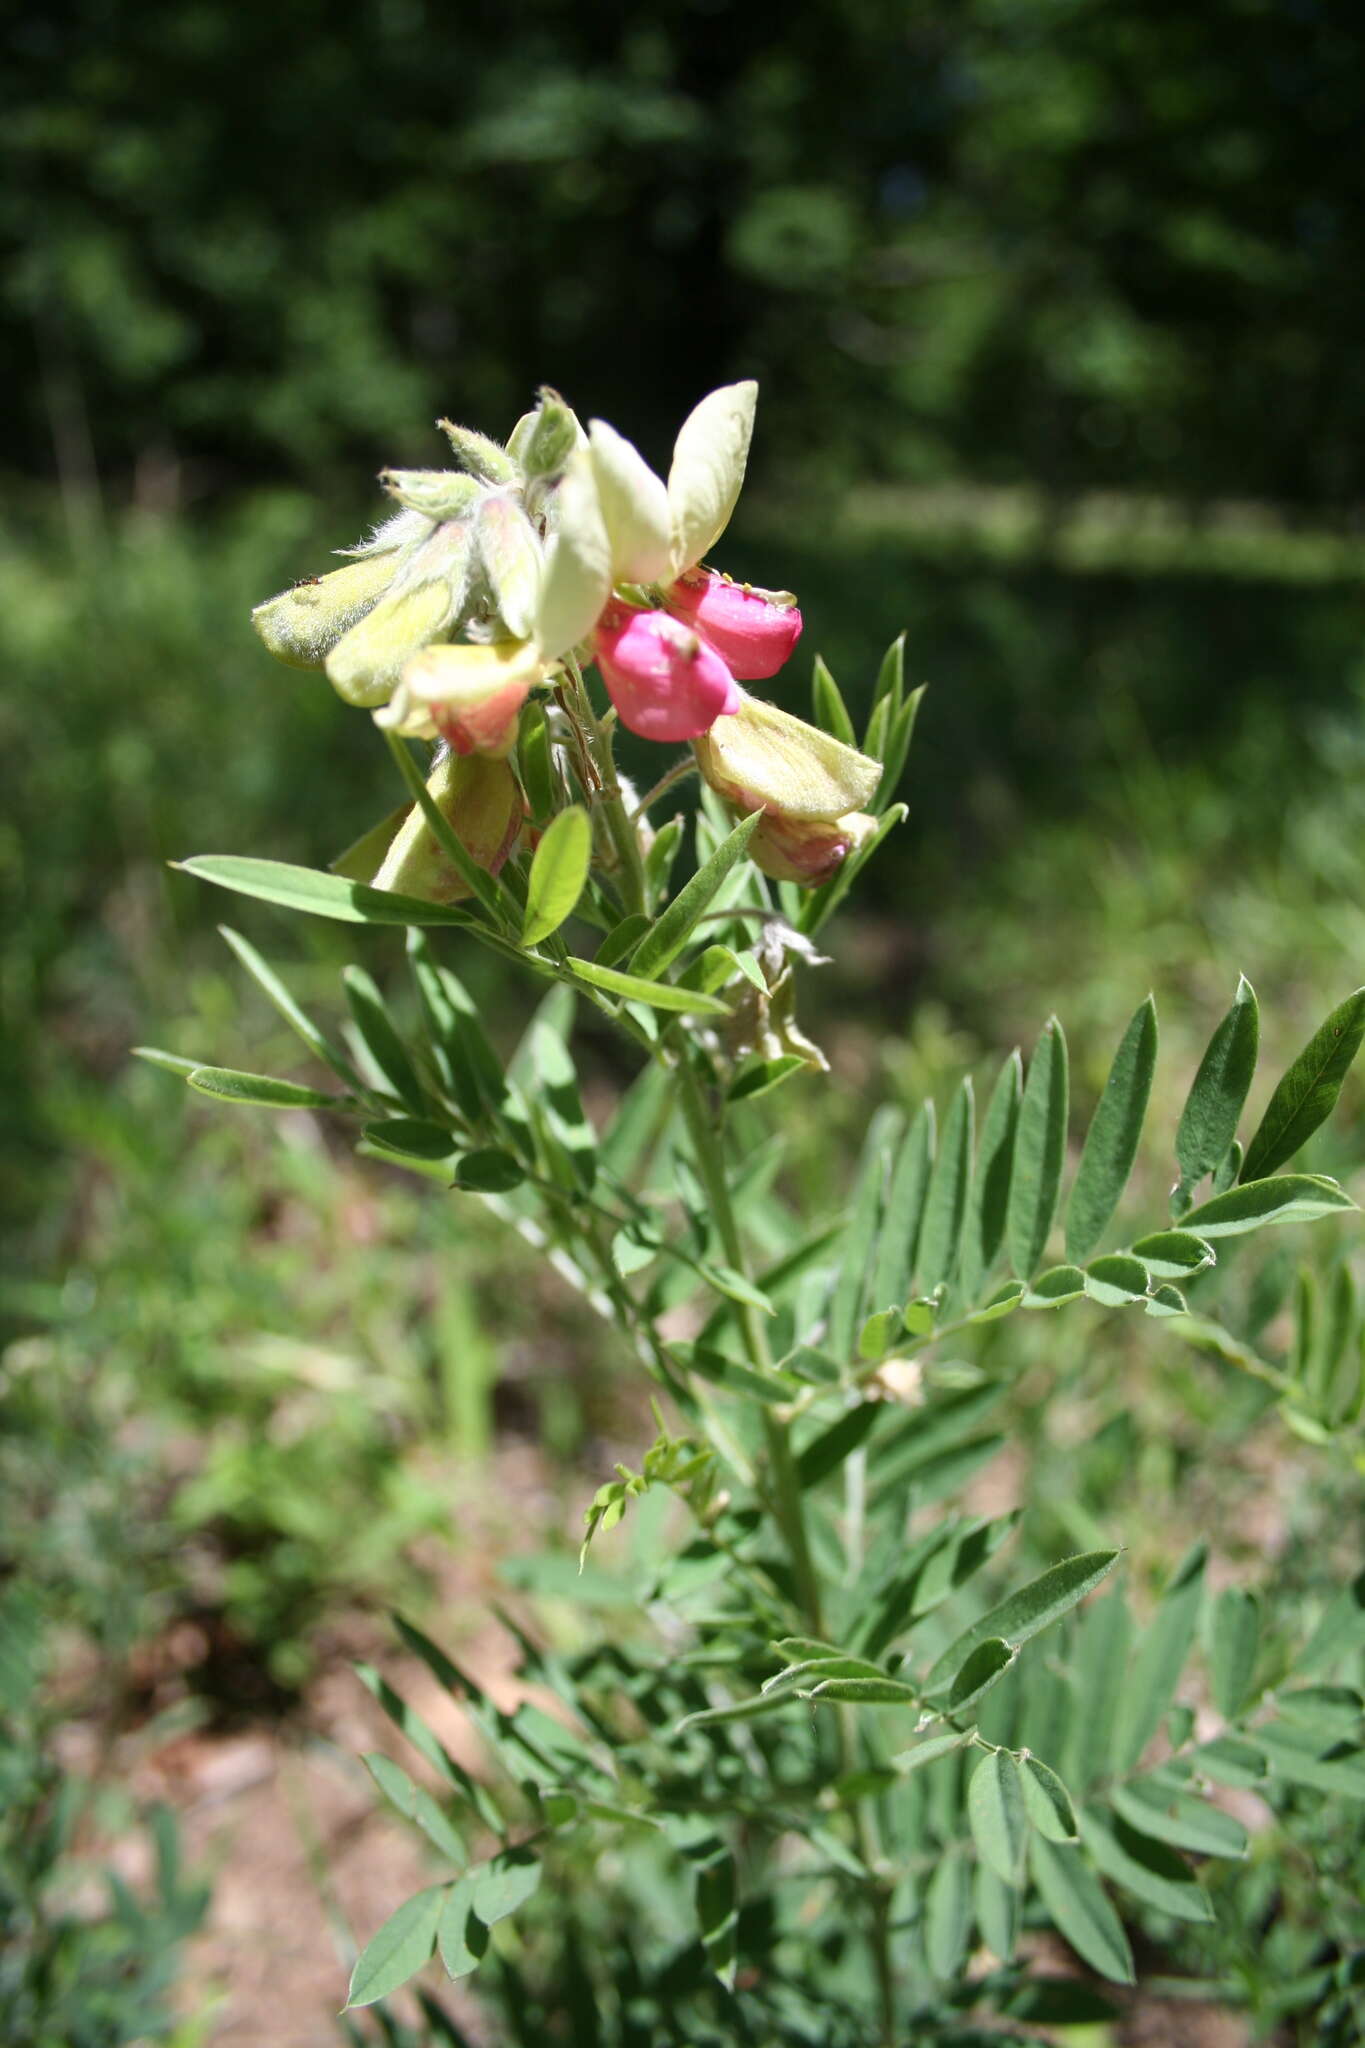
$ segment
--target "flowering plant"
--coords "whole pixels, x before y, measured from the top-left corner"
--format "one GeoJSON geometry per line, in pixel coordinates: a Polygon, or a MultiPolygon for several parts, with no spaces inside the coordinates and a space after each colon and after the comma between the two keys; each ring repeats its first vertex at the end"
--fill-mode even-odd
{"type": "MultiPolygon", "coordinates": [[[[1365,1030],[1365,990],[1342,1002],[1279,1081],[1244,1150],[1237,1135],[1257,1064],[1258,1004],[1243,981],[1191,1084],[1171,1142],[1177,1177],[1167,1216],[1132,1216],[1129,1190],[1158,1058],[1155,1005],[1138,1004],[1070,1165],[1068,1051],[1057,1019],[999,1068],[979,1124],[969,1077],[946,1106],[875,1111],[852,1187],[805,1215],[781,1187],[781,1145],[765,1142],[775,1094],[826,1064],[795,1018],[795,989],[823,925],[904,809],[894,799],[918,709],[898,642],[881,665],[861,736],[833,679],[817,662],[814,724],[743,687],[779,677],[802,629],[795,602],[704,566],[732,512],[748,455],[755,387],[715,391],[682,426],[666,483],[612,427],[578,419],[548,390],[503,445],[448,424],[455,469],[383,473],[398,510],[332,574],[293,586],[254,615],[271,652],[316,667],[383,732],[410,799],[324,872],[243,856],[198,856],[185,867],[210,883],[314,916],[407,929],[415,1024],[358,967],[347,970],[348,1041],[327,1035],[245,938],[230,943],[334,1084],[330,1089],[150,1053],[219,1100],[327,1109],[359,1121],[361,1150],[488,1204],[578,1288],[653,1383],[658,1436],[588,1503],[584,1547],[635,1542],[634,1622],[563,1654],[522,1632],[526,1699],[509,1713],[409,1622],[403,1639],[464,1705],[486,1742],[486,1769],[471,1773],[373,1672],[366,1679],[423,1759],[424,1782],[385,1756],[369,1759],[380,1787],[428,1836],[445,1870],[373,1935],[354,1966],[351,2004],[381,2001],[438,1955],[450,1979],[481,1973],[516,2039],[565,2038],[579,2000],[594,2016],[573,2040],[881,2044],[1011,2039],[1015,2021],[1092,2019],[1111,2009],[1077,1967],[1122,1986],[1135,1975],[1130,1928],[1208,1921],[1207,1869],[1248,1852],[1247,1827],[1211,1797],[1221,1785],[1365,1795],[1357,1696],[1336,1678],[1365,1645],[1365,1587],[1358,1581],[1294,1643],[1262,1639],[1256,1598],[1240,1586],[1205,1596],[1205,1544],[1179,1562],[1142,1627],[1105,1541],[1063,1557],[1031,1551],[1016,1508],[979,1513],[964,1490],[1008,1441],[995,1427],[1021,1366],[1010,1332],[1078,1305],[1131,1317],[1257,1381],[1297,1435],[1331,1454],[1360,1447],[1365,1351],[1346,1264],[1330,1280],[1334,1310],[1269,1357],[1243,1328],[1222,1255],[1265,1227],[1351,1216],[1355,1205],[1333,1178],[1287,1168],[1330,1111],[1365,1030]],[[432,933],[480,946],[541,984],[545,995],[509,1061],[432,933]],[[573,1048],[579,1006],[602,1015],[638,1068],[602,1129],[584,1115],[573,1048]],[[589,1962],[577,1949],[578,1896],[618,1884],[638,1910],[589,1962]],[[614,728],[688,748],[639,796],[614,765],[614,728]],[[653,816],[692,771],[702,778],[690,874],[678,883],[685,819],[653,816]],[[1029,1930],[1050,1923],[1078,1962],[1050,1973],[1029,1930]],[[686,1526],[639,1511],[646,1498],[674,1500],[686,1526]]],[[[428,1999],[440,2039],[464,2038],[428,1999]]]]}

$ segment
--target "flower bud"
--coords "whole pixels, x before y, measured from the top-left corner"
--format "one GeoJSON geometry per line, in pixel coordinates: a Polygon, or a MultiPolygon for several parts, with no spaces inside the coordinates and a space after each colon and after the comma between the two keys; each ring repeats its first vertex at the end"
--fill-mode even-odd
{"type": "Polygon", "coordinates": [[[489,437],[443,418],[436,424],[445,433],[459,466],[478,479],[497,484],[516,480],[516,465],[508,451],[489,437]]]}
{"type": "Polygon", "coordinates": [[[543,566],[542,552],[533,527],[521,506],[506,494],[486,494],[474,520],[478,558],[501,619],[509,635],[519,640],[531,637],[537,616],[543,566]]]}
{"type": "Polygon", "coordinates": [[[736,710],[742,697],[725,662],[702,637],[665,612],[633,610],[621,604],[611,604],[602,615],[593,639],[595,657],[609,695],[625,727],[642,737],[666,743],[694,739],[709,732],[716,721],[736,710]]]}
{"type": "Polygon", "coordinates": [[[327,674],[340,695],[351,704],[371,709],[388,701],[408,660],[432,642],[440,639],[459,621],[468,593],[472,530],[468,522],[452,521],[432,528],[428,538],[407,554],[382,599],[337,642],[326,659],[327,674]]]}
{"type": "Polygon", "coordinates": [[[728,802],[745,814],[759,808],[788,823],[795,821],[841,822],[870,803],[881,779],[881,764],[775,706],[740,691],[736,715],[695,740],[695,751],[703,778],[728,802]]]}
{"type": "Polygon", "coordinates": [[[830,880],[850,853],[865,844],[876,830],[877,820],[868,813],[854,812],[832,821],[791,819],[771,812],[765,815],[750,840],[747,851],[761,871],[771,878],[813,887],[830,880]]]}
{"type": "Polygon", "coordinates": [[[376,723],[407,737],[446,739],[456,755],[480,754],[496,758],[506,757],[516,740],[520,710],[533,683],[539,679],[545,668],[534,648],[524,641],[484,645],[431,645],[407,662],[389,705],[375,712],[376,723]]]}
{"type": "Polygon", "coordinates": [[[722,656],[738,680],[745,681],[770,678],[788,660],[803,629],[802,617],[792,593],[764,591],[704,568],[692,568],[663,592],[667,609],[697,627],[722,656]]]}
{"type": "MultiPolygon", "coordinates": [[[[525,820],[524,801],[507,762],[474,755],[464,758],[445,756],[428,779],[428,792],[475,863],[496,875],[516,844],[525,820]]],[[[400,827],[373,880],[372,887],[445,904],[465,898],[469,889],[430,829],[419,806],[414,806],[400,827]]]]}
{"type": "Polygon", "coordinates": [[[414,470],[384,469],[379,474],[380,485],[398,504],[437,522],[465,516],[472,510],[480,492],[479,480],[474,476],[460,470],[414,470]]]}
{"type": "Polygon", "coordinates": [[[395,556],[388,553],[369,556],[322,576],[305,579],[252,610],[252,623],[269,651],[280,660],[300,668],[320,668],[342,637],[374,608],[395,575],[395,556]]]}
{"type": "Polygon", "coordinates": [[[520,465],[527,479],[552,476],[562,472],[570,456],[583,439],[583,430],[576,416],[559,395],[549,387],[541,387],[536,409],[518,422],[509,441],[508,451],[520,465]]]}

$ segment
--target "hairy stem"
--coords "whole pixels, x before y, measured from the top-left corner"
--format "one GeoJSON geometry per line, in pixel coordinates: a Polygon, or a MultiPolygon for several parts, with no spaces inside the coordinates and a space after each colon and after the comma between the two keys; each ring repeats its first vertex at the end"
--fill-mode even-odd
{"type": "MultiPolygon", "coordinates": [[[[824,1632],[821,1590],[807,1535],[800,1483],[787,1425],[766,1404],[763,1409],[768,1480],[772,1506],[790,1557],[800,1603],[807,1627],[816,1638],[824,1632]]],[[[714,1220],[727,1263],[741,1276],[748,1277],[745,1251],[730,1195],[723,1154],[691,1059],[685,1050],[678,1054],[675,1069],[679,1098],[700,1176],[710,1201],[714,1220]]],[[[750,1364],[759,1372],[771,1371],[773,1362],[761,1311],[752,1304],[741,1304],[738,1314],[750,1364]]]]}
{"type": "Polygon", "coordinates": [[[599,783],[595,804],[603,816],[617,859],[622,897],[627,914],[648,912],[649,905],[644,862],[638,833],[626,809],[617,777],[611,744],[593,709],[590,696],[577,661],[570,654],[565,665],[570,680],[564,692],[572,707],[572,714],[586,740],[599,783]]]}

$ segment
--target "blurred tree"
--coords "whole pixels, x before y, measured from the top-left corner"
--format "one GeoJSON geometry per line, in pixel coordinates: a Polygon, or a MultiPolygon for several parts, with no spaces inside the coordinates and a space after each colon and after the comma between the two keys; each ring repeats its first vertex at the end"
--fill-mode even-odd
{"type": "Polygon", "coordinates": [[[768,381],[767,450],[892,476],[1023,475],[1056,486],[1125,481],[1343,505],[1363,495],[1365,390],[1353,370],[1365,306],[1365,168],[1360,151],[1362,22],[1346,0],[925,0],[794,0],[776,36],[762,14],[717,0],[662,0],[646,14],[613,0],[441,6],[434,0],[279,0],[269,9],[205,0],[62,0],[11,21],[1,103],[11,171],[3,186],[0,372],[17,401],[0,433],[0,462],[85,482],[96,472],[156,492],[183,466],[191,488],[434,451],[422,425],[439,410],[510,424],[540,376],[555,376],[583,410],[605,407],[652,444],[698,391],[725,375],[754,370],[768,381]]]}

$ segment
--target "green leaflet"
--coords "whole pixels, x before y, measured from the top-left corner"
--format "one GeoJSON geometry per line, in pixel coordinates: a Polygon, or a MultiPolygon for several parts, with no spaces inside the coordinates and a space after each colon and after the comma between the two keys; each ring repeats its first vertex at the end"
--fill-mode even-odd
{"type": "Polygon", "coordinates": [[[354,1966],[347,1997],[347,2009],[366,2006],[395,1992],[429,1961],[436,1943],[436,1934],[446,1896],[446,1887],[438,1885],[421,1891],[398,1908],[364,1947],[354,1966]]]}
{"type": "Polygon", "coordinates": [[[535,849],[527,884],[527,897],[521,940],[526,946],[539,945],[564,923],[577,905],[588,876],[592,851],[592,827],[587,811],[580,805],[573,805],[555,815],[535,849]]]}
{"type": "Polygon", "coordinates": [[[1141,1259],[1152,1277],[1159,1279],[1188,1279],[1216,1263],[1216,1255],[1212,1246],[1192,1231],[1171,1229],[1148,1234],[1134,1241],[1129,1250],[1141,1259]]]}
{"type": "Polygon", "coordinates": [[[815,724],[849,747],[857,746],[855,730],[843,697],[823,658],[818,653],[814,659],[812,678],[812,705],[815,724]]]}
{"type": "Polygon", "coordinates": [[[1083,1795],[1090,1785],[1110,1772],[1114,1726],[1125,1687],[1132,1626],[1126,1602],[1119,1591],[1094,1601],[1079,1619],[1075,1633],[1071,1669],[1078,1699],[1084,1701],[1084,1711],[1072,1720],[1063,1766],[1065,1775],[1083,1795]]]}
{"type": "Polygon", "coordinates": [[[1018,1883],[1028,1832],[1028,1819],[1019,1770],[1013,1757],[1005,1749],[986,1753],[971,1775],[967,1797],[967,1813],[972,1836],[983,1862],[1008,1884],[1018,1883]]]}
{"type": "Polygon", "coordinates": [[[974,1101],[970,1077],[965,1077],[955,1094],[945,1122],[942,1141],[928,1186],[920,1235],[916,1274],[925,1293],[949,1282],[956,1267],[971,1178],[974,1111],[974,1101]]]}
{"type": "Polygon", "coordinates": [[[1131,1984],[1135,1981],[1134,1963],[1128,1940],[1117,1914],[1094,1873],[1077,1849],[1048,1841],[1036,1834],[1031,1845],[1031,1860],[1038,1891],[1049,1918],[1082,1959],[1109,1981],[1131,1984]]]}
{"type": "Polygon", "coordinates": [[[956,1977],[965,1955],[971,1916],[971,1872],[966,1856],[948,1853],[941,1856],[930,1880],[925,1897],[924,1941],[929,1968],[936,1978],[946,1982],[956,1977]]]}
{"type": "Polygon", "coordinates": [[[1331,1013],[1280,1080],[1248,1147],[1240,1175],[1242,1183],[1262,1181],[1291,1158],[1330,1114],[1365,1034],[1365,990],[1362,986],[1331,1013]]]}
{"type": "Polygon", "coordinates": [[[344,1106],[344,1099],[288,1082],[229,1069],[195,1065],[186,1076],[189,1085],[197,1091],[226,1102],[275,1108],[308,1107],[334,1108],[344,1106]]]}
{"type": "Polygon", "coordinates": [[[923,1209],[935,1152],[935,1116],[932,1101],[923,1102],[912,1121],[898,1153],[881,1222],[871,1289],[872,1302],[880,1304],[903,1300],[909,1292],[914,1276],[923,1209]]]}
{"type": "Polygon", "coordinates": [[[402,1036],[393,1022],[378,987],[366,971],[355,965],[348,965],[343,972],[343,984],[354,1022],[376,1066],[401,1103],[415,1117],[422,1118],[429,1114],[432,1106],[412,1063],[402,1036]]]}
{"type": "Polygon", "coordinates": [[[730,1014],[730,1006],[718,997],[689,990],[671,983],[641,979],[638,975],[601,967],[594,962],[571,957],[564,964],[565,970],[577,983],[617,997],[623,1001],[640,1002],[657,1009],[693,1015],[726,1016],[730,1014]]]}
{"type": "MultiPolygon", "coordinates": [[[[856,1332],[863,1310],[869,1268],[887,1174],[887,1160],[899,1137],[900,1117],[894,1109],[883,1108],[872,1119],[864,1145],[849,1211],[848,1222],[836,1249],[836,1277],[830,1304],[826,1345],[832,1355],[841,1360],[852,1357],[856,1332]]],[[[893,1296],[884,1301],[874,1296],[867,1305],[874,1309],[886,1307],[893,1296]]]]}
{"type": "Polygon", "coordinates": [[[1155,1003],[1150,993],[1132,1017],[1115,1056],[1105,1087],[1091,1119],[1068,1204],[1066,1222],[1066,1257],[1072,1263],[1083,1264],[1102,1238],[1121,1197],[1134,1163],[1154,1075],[1158,1038],[1155,1003]]]}
{"type": "Polygon", "coordinates": [[[1128,1305],[1143,1299],[1147,1293],[1148,1281],[1147,1269],[1141,1260],[1129,1254],[1107,1254],[1092,1261],[1086,1271],[1085,1292],[1103,1306],[1116,1307],[1128,1305]]]}
{"type": "Polygon", "coordinates": [[[1016,1648],[1072,1608],[1108,1574],[1120,1554],[1116,1549],[1080,1554],[1062,1561],[1004,1600],[966,1630],[941,1654],[924,1681],[928,1690],[944,1684],[960,1668],[970,1652],[987,1637],[1001,1637],[1016,1648]]]}
{"type": "Polygon", "coordinates": [[[1143,1903],[1175,1918],[1196,1924],[1211,1922],[1214,1917],[1211,1902],[1179,1854],[1167,1844],[1144,1835],[1119,1816],[1112,1826],[1090,1810],[1080,1816],[1081,1837],[1100,1871],[1143,1903]]]}
{"type": "Polygon", "coordinates": [[[309,914],[346,922],[410,925],[470,925],[473,921],[466,910],[377,890],[329,873],[284,863],[243,856],[196,856],[175,865],[185,872],[235,892],[309,914]]]}
{"type": "Polygon", "coordinates": [[[1235,1138],[1237,1125],[1255,1070],[1259,1038],[1259,1013],[1254,988],[1241,976],[1232,1005],[1213,1034],[1196,1075],[1178,1125],[1175,1150],[1181,1178],[1175,1205],[1178,1212],[1188,1205],[1190,1192],[1199,1180],[1219,1167],[1235,1138]]]}
{"type": "Polygon", "coordinates": [[[1140,1643],[1119,1708],[1115,1740],[1115,1761],[1120,1769],[1130,1770],[1137,1762],[1170,1705],[1190,1651],[1198,1625],[1203,1596],[1203,1574],[1208,1552],[1204,1544],[1196,1544],[1177,1568],[1140,1643]]]}
{"type": "Polygon", "coordinates": [[[1244,1182],[1185,1214],[1184,1225],[1206,1238],[1241,1234],[1269,1224],[1311,1221],[1332,1213],[1354,1210],[1356,1205],[1335,1182],[1324,1176],[1296,1174],[1244,1182]]]}
{"type": "Polygon", "coordinates": [[[465,1861],[466,1851],[463,1839],[429,1792],[417,1785],[400,1765],[380,1752],[362,1753],[361,1759],[381,1791],[400,1813],[420,1827],[441,1854],[457,1864],[465,1861]]]}
{"type": "Polygon", "coordinates": [[[629,960],[630,976],[644,983],[655,982],[687,944],[699,920],[745,852],[762,815],[759,810],[742,819],[702,865],[640,940],[629,960]]]}
{"type": "Polygon", "coordinates": [[[1174,1787],[1155,1775],[1116,1785],[1109,1796],[1115,1812],[1141,1835],[1192,1854],[1240,1858],[1248,1853],[1248,1836],[1242,1824],[1206,1799],[1174,1787]]]}
{"type": "Polygon", "coordinates": [[[958,1284],[964,1303],[976,1302],[985,1278],[992,1270],[1004,1240],[1016,1129],[1023,1079],[1022,1060],[1017,1048],[1007,1058],[993,1087],[982,1122],[958,1273],[958,1284]]]}
{"type": "Polygon", "coordinates": [[[1029,1280],[1041,1263],[1056,1212],[1065,1151],[1068,1093],[1066,1041],[1059,1021],[1053,1016],[1041,1034],[1030,1065],[1019,1112],[1007,1217],[1008,1252],[1015,1275],[1029,1280]]]}
{"type": "Polygon", "coordinates": [[[1018,1771],[1024,1807],[1030,1822],[1049,1841],[1071,1841],[1077,1839],[1077,1824],[1070,1796],[1062,1782],[1050,1768],[1032,1755],[1019,1758],[1018,1771]]]}
{"type": "Polygon", "coordinates": [[[1254,1594],[1239,1587],[1228,1587],[1221,1592],[1213,1608],[1209,1646],[1209,1665],[1215,1703],[1226,1720],[1234,1720],[1247,1702],[1255,1669],[1260,1635],[1260,1603],[1254,1594]]]}
{"type": "Polygon", "coordinates": [[[353,1068],[345,1057],[303,1011],[281,979],[255,948],[240,933],[225,925],[219,925],[219,931],[238,959],[252,976],[275,1008],[314,1055],[332,1068],[349,1088],[358,1087],[358,1081],[353,1068]]]}

